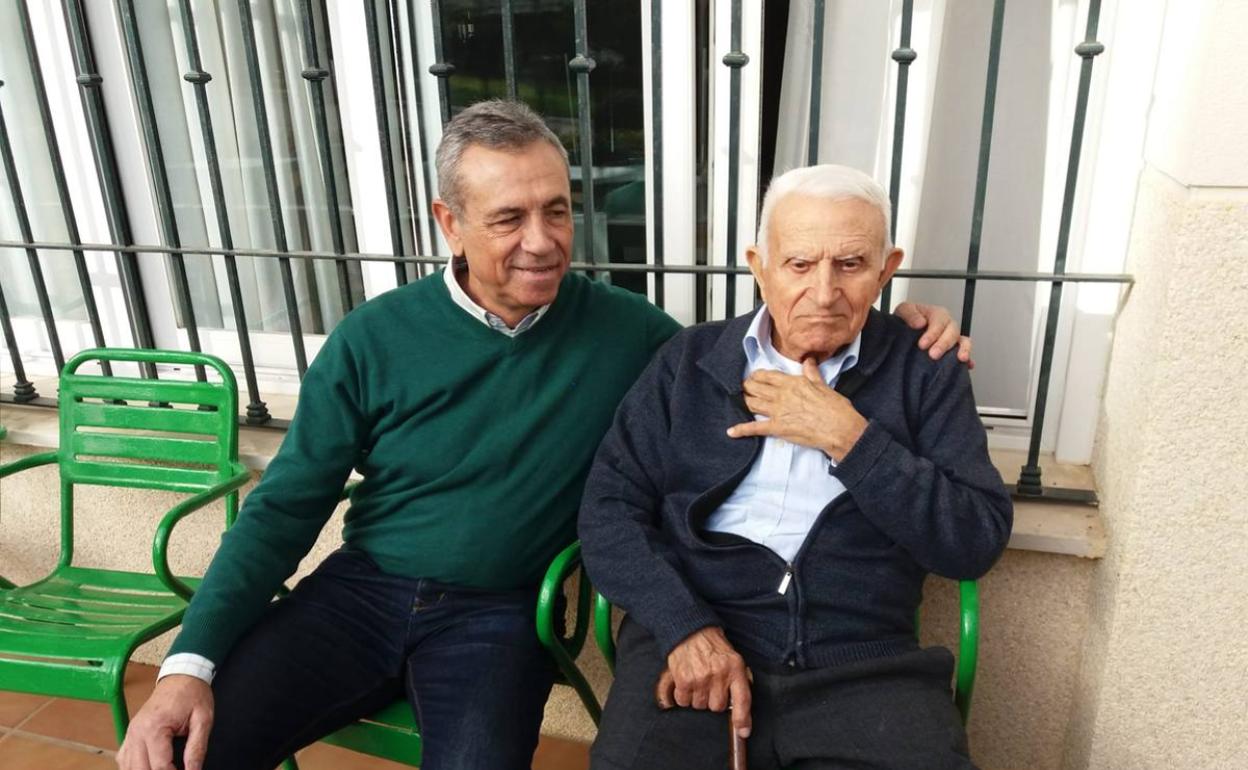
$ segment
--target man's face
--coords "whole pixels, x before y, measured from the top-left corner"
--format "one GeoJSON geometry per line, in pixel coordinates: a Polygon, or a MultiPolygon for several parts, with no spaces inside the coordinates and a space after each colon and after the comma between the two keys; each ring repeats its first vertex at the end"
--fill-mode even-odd
{"type": "Polygon", "coordinates": [[[538,307],[552,303],[571,257],[573,234],[569,179],[565,162],[555,148],[540,140],[518,151],[498,151],[474,144],[466,148],[460,164],[463,199],[461,211],[453,211],[441,200],[434,201],[434,213],[454,254],[466,257],[468,268],[466,291],[472,299],[513,326],[538,307]]]}
{"type": "Polygon", "coordinates": [[[747,250],[747,260],[772,317],[772,341],[778,352],[796,362],[814,355],[817,362],[827,359],[854,339],[864,326],[871,306],[903,257],[900,249],[883,254],[884,224],[878,210],[868,202],[853,198],[832,200],[795,193],[783,197],[773,209],[769,226],[766,264],[755,246],[747,250]]]}

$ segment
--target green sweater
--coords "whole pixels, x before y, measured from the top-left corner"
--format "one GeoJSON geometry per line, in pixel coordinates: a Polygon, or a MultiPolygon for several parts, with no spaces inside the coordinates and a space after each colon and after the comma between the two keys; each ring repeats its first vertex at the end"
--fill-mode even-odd
{"type": "Polygon", "coordinates": [[[368,553],[386,573],[476,588],[504,590],[537,585],[552,556],[575,539],[575,518],[588,468],[618,403],[656,351],[680,326],[643,297],[571,273],[563,279],[556,301],[535,326],[513,338],[491,329],[454,304],[440,274],[384,294],[351,312],[334,331],[305,375],[295,417],[279,451],[223,541],[185,615],[182,630],[170,652],[194,652],[219,664],[242,632],[256,622],[280,584],[292,574],[326,522],[353,467],[365,478],[353,494],[343,533],[345,544],[368,553]]]}

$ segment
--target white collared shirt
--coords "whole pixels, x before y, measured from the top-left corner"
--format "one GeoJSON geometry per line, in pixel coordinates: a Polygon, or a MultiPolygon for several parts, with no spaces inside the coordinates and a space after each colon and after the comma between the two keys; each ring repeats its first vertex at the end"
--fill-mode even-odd
{"type": "MultiPolygon", "coordinates": [[[[832,501],[845,492],[845,487],[829,470],[836,463],[820,450],[802,446],[774,437],[766,437],[762,448],[747,475],[724,503],[711,514],[706,523],[706,530],[736,534],[766,546],[789,563],[793,561],[820,512],[832,501]]],[[[765,305],[755,316],[743,341],[747,361],[743,378],[761,369],[793,375],[802,375],[802,364],[783,357],[772,345],[770,316],[765,305]]],[[[861,341],[861,332],[845,349],[819,365],[821,376],[830,387],[834,387],[840,376],[857,364],[861,341]]],[[[755,420],[767,420],[765,416],[755,415],[755,420]]]]}
{"type": "Polygon", "coordinates": [[[482,307],[472,300],[463,288],[458,276],[467,273],[467,261],[462,257],[450,257],[443,272],[443,276],[452,300],[474,318],[509,337],[514,337],[531,328],[549,309],[550,305],[544,305],[527,315],[513,328],[508,326],[502,318],[482,307]]]}

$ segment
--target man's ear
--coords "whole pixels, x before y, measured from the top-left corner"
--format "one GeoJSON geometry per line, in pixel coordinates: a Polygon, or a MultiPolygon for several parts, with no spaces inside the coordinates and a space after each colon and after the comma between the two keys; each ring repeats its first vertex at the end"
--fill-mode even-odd
{"type": "Polygon", "coordinates": [[[451,207],[442,198],[435,198],[432,202],[431,207],[433,215],[449,246],[453,255],[459,256],[463,255],[463,246],[460,234],[461,220],[451,207]]]}
{"type": "Polygon", "coordinates": [[[902,249],[894,247],[886,256],[884,262],[884,267],[880,277],[879,286],[881,290],[899,268],[904,258],[904,253],[902,249]]]}
{"type": "Polygon", "coordinates": [[[764,267],[763,262],[764,258],[757,245],[750,245],[746,251],[746,260],[749,268],[758,286],[764,302],[766,302],[766,283],[764,277],[764,267]]]}

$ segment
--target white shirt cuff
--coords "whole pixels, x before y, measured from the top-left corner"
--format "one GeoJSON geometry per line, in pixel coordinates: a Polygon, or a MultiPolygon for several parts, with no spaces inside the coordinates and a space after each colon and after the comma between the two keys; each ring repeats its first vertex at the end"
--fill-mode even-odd
{"type": "Polygon", "coordinates": [[[164,661],[158,674],[157,681],[171,674],[179,674],[193,676],[211,684],[215,675],[215,664],[203,656],[193,653],[178,653],[167,657],[164,661]]]}

